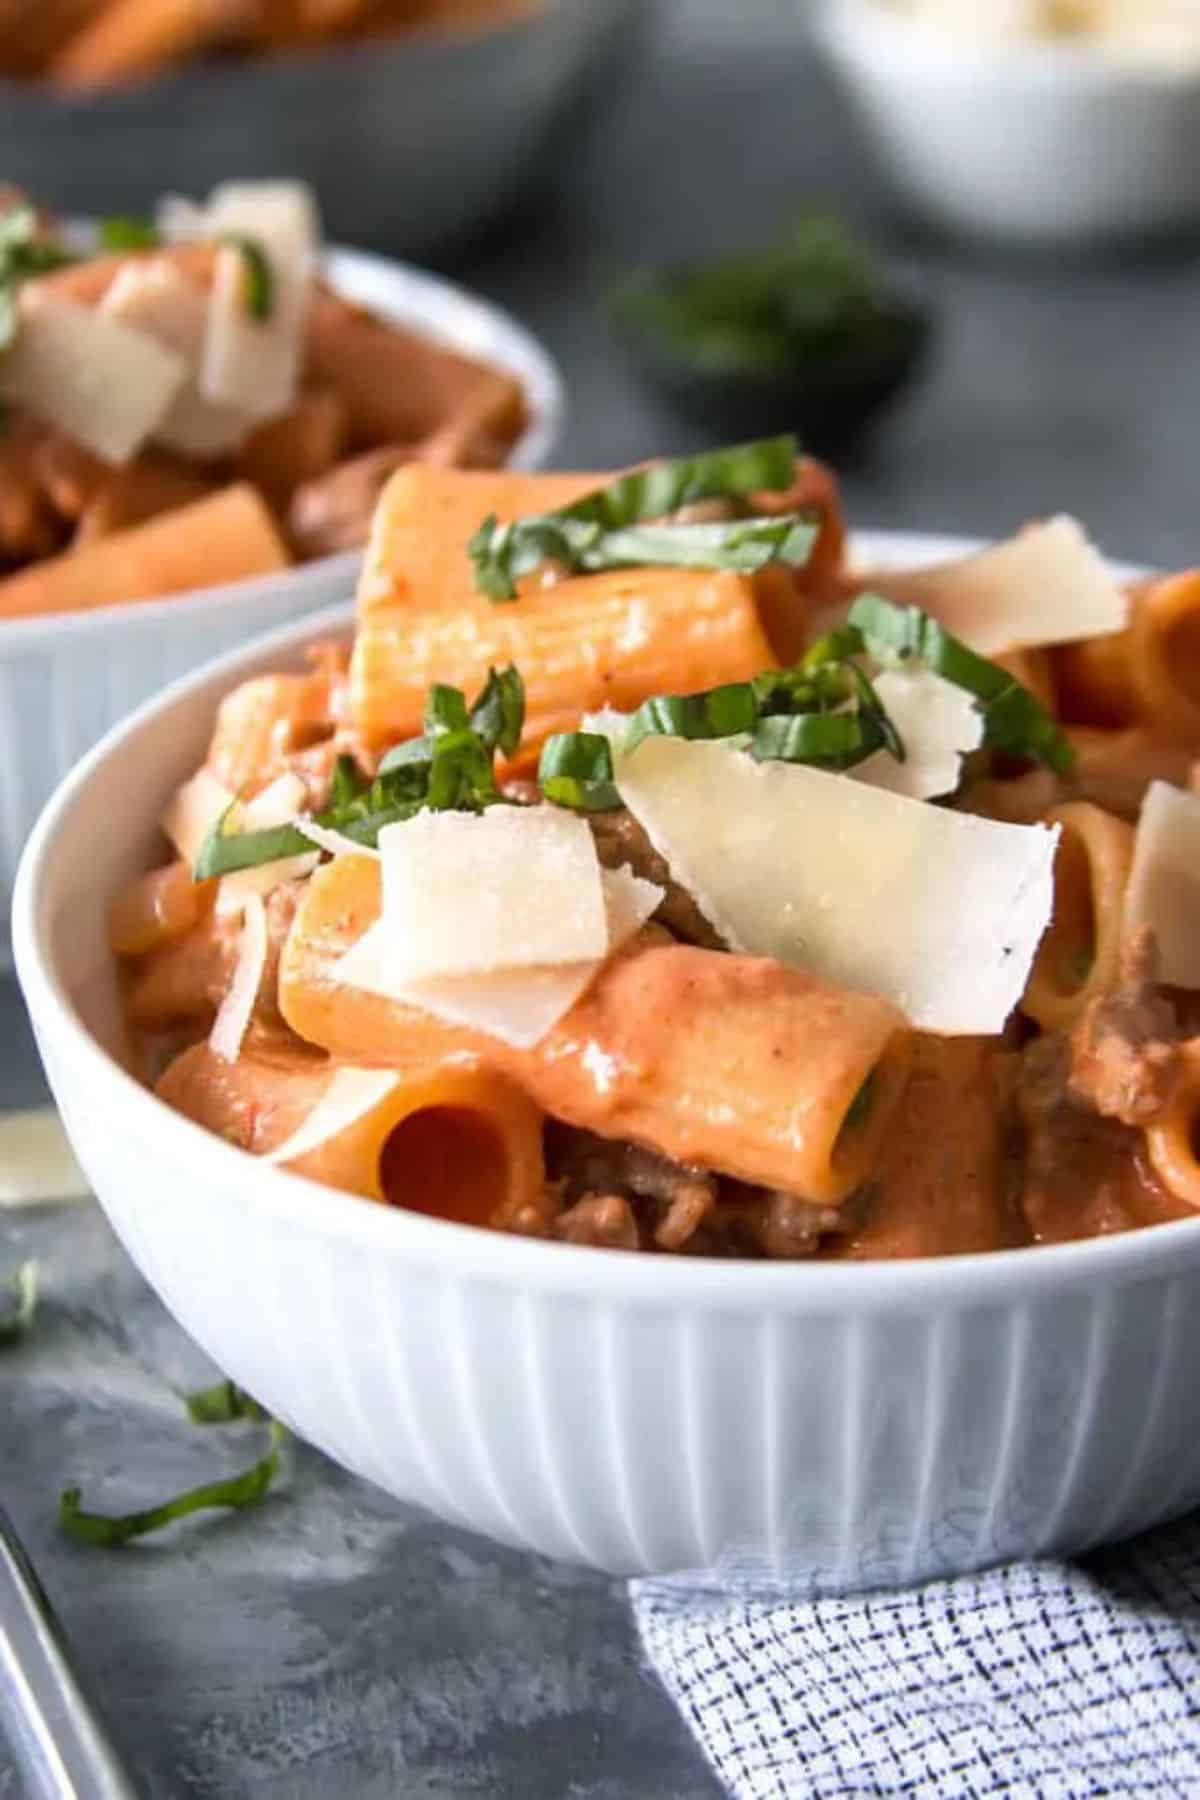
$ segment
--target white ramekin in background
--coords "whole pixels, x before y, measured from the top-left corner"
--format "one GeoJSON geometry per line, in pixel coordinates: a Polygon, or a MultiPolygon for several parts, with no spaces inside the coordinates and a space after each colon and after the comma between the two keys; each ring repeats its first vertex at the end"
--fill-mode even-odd
{"type": "MultiPolygon", "coordinates": [[[[203,751],[216,701],[240,678],[297,661],[309,633],[349,630],[348,608],[277,634],[180,685],[110,735],[65,782],[37,825],[18,876],[13,915],[18,969],[51,1082],[79,1158],[128,1250],[178,1318],[220,1366],[304,1437],[391,1493],[503,1541],[616,1573],[655,1571],[711,1583],[835,1590],[902,1582],[1117,1538],[1200,1503],[1200,1220],[1070,1246],[905,1264],[773,1264],[631,1255],[501,1236],[359,1201],[265,1166],[177,1116],[131,1080],[105,1046],[116,1042],[115,983],[103,936],[107,897],[152,854],[158,807],[203,751]]],[[[860,549],[865,564],[894,559],[895,541],[860,549]]],[[[944,556],[943,545],[910,543],[910,560],[944,556]]]]}
{"type": "Polygon", "coordinates": [[[908,19],[881,0],[817,0],[815,23],[818,42],[861,119],[889,183],[920,214],[954,233],[1043,249],[1096,247],[1193,231],[1200,225],[1200,71],[1118,59],[1087,43],[1049,42],[999,46],[966,42],[908,19]]]}
{"type": "MultiPolygon", "coordinates": [[[[112,724],[178,677],[268,629],[351,595],[360,557],[346,553],[282,573],[162,599],[82,613],[0,621],[0,969],[6,964],[11,887],[21,849],[42,805],[64,775],[112,724]]],[[[513,466],[532,468],[544,463],[561,429],[564,407],[563,383],[550,356],[531,335],[501,310],[430,274],[360,252],[333,249],[326,259],[326,274],[338,291],[396,322],[419,328],[433,338],[510,370],[523,379],[531,420],[511,459],[513,466]]]]}

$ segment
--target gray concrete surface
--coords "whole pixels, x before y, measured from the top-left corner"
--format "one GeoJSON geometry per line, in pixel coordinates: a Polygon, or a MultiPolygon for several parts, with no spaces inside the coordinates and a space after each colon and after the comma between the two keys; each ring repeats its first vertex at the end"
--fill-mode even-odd
{"type": "MultiPolygon", "coordinates": [[[[479,1795],[538,1800],[702,1800],[716,1792],[680,1721],[639,1666],[621,1595],[613,1585],[495,1549],[413,1515],[300,1449],[285,1489],[255,1516],[209,1522],[116,1555],[79,1550],[61,1540],[52,1519],[57,1489],[76,1476],[137,1499],[249,1456],[250,1439],[205,1436],[182,1423],[173,1394],[209,1373],[143,1287],[92,1210],[0,1222],[0,1265],[27,1251],[42,1257],[47,1298],[37,1337],[0,1361],[0,1491],[18,1521],[146,1793],[306,1800],[479,1795]]],[[[1191,255],[1118,270],[1000,264],[909,243],[899,246],[944,309],[942,343],[928,379],[846,487],[860,523],[989,532],[1055,508],[1077,509],[1114,553],[1170,563],[1196,558],[1199,539],[1195,438],[1200,409],[1200,268],[1191,255]]],[[[762,0],[762,32],[712,0],[687,0],[660,46],[583,139],[566,147],[542,197],[456,268],[544,333],[569,372],[574,410],[562,460],[587,466],[688,446],[693,436],[638,389],[606,337],[599,302],[610,273],[631,261],[754,240],[814,192],[887,231],[878,191],[831,96],[812,75],[787,6],[762,0]]],[[[0,983],[0,1107],[30,1104],[42,1088],[14,990],[0,983]]],[[[19,1791],[0,1745],[0,1797],[19,1791]]]]}

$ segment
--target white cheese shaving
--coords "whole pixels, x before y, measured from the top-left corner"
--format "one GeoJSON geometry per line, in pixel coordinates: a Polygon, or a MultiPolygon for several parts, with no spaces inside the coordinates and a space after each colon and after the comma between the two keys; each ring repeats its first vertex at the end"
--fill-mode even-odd
{"type": "Polygon", "coordinates": [[[1160,977],[1166,984],[1192,989],[1200,988],[1200,797],[1159,780],[1152,782],[1143,801],[1125,903],[1124,932],[1127,936],[1147,926],[1154,934],[1160,958],[1160,977]]]}
{"type": "Polygon", "coordinates": [[[917,802],[844,777],[796,765],[761,763],[722,743],[650,738],[628,757],[614,744],[617,783],[624,801],[709,920],[733,948],[804,967],[842,986],[887,997],[920,1029],[949,1034],[999,1033],[1020,998],[1038,945],[1051,916],[1057,830],[1002,824],[917,802]]]}
{"type": "Polygon", "coordinates": [[[583,818],[549,805],[530,807],[494,807],[481,814],[425,811],[379,832],[383,893],[382,914],[395,949],[395,972],[410,980],[470,974],[487,970],[596,960],[607,952],[607,930],[600,870],[591,831],[583,818]]]}
{"type": "Polygon", "coordinates": [[[960,784],[963,757],[979,748],[983,740],[984,718],[972,695],[927,669],[884,671],[875,678],[876,693],[900,735],[906,754],[902,763],[887,751],[878,752],[852,770],[853,778],[920,801],[954,793],[960,784]]]}
{"type": "Polygon", "coordinates": [[[277,416],[293,405],[302,370],[304,325],[319,243],[319,223],[311,191],[297,182],[230,182],[215,190],[207,207],[210,236],[244,238],[260,248],[269,261],[271,275],[270,310],[266,319],[253,318],[247,306],[245,258],[236,246],[224,245],[217,254],[200,382],[201,392],[210,400],[238,407],[256,419],[277,416]]]}
{"type": "Polygon", "coordinates": [[[981,655],[996,655],[1015,648],[1058,644],[1118,633],[1129,623],[1130,602],[1113,573],[1076,520],[1062,516],[1024,530],[1017,536],[966,559],[928,569],[874,573],[868,583],[891,600],[916,603],[981,655]]]}
{"type": "Polygon", "coordinates": [[[230,1063],[237,1062],[250,1021],[267,960],[268,942],[265,910],[260,895],[250,894],[245,897],[243,923],[233,975],[210,1034],[209,1044],[215,1055],[230,1063]]]}
{"type": "Polygon", "coordinates": [[[0,1208],[13,1208],[53,1201],[61,1201],[85,1198],[90,1188],[74,1156],[57,1112],[51,1107],[0,1113],[0,1208]]]}
{"type": "Polygon", "coordinates": [[[176,852],[191,867],[211,830],[233,804],[235,796],[203,766],[196,774],[178,788],[160,818],[160,827],[176,852]]]}
{"type": "Polygon", "coordinates": [[[365,856],[378,860],[380,855],[375,848],[357,843],[352,839],[332,828],[321,825],[310,817],[300,815],[294,822],[297,830],[326,852],[335,857],[348,854],[365,856]]]}
{"type": "Polygon", "coordinates": [[[126,464],[160,426],[187,379],[186,360],[148,334],[108,314],[53,295],[39,294],[35,285],[22,294],[16,340],[0,359],[0,394],[56,429],[109,465],[126,464]]]}
{"type": "Polygon", "coordinates": [[[287,1140],[265,1155],[262,1161],[273,1164],[286,1164],[295,1161],[340,1135],[380,1105],[396,1087],[399,1078],[394,1071],[342,1066],[336,1070],[317,1103],[298,1128],[287,1140]]]}
{"type": "Polygon", "coordinates": [[[208,332],[209,295],[165,258],[131,261],[118,274],[101,303],[101,311],[154,338],[183,359],[189,375],[154,434],[154,441],[185,456],[208,460],[238,450],[253,423],[243,410],[210,400],[200,393],[197,378],[208,332]]]}
{"type": "MultiPolygon", "coordinates": [[[[462,976],[414,981],[398,976],[390,965],[394,941],[381,918],[339,962],[336,973],[337,980],[424,1010],[446,1021],[493,1036],[517,1048],[531,1048],[540,1042],[586,991],[606,958],[560,965],[503,969],[462,976]]],[[[602,872],[608,938],[607,956],[619,950],[655,912],[663,897],[663,890],[623,869],[602,872]]]]}
{"type": "MultiPolygon", "coordinates": [[[[265,897],[286,881],[301,878],[311,873],[319,861],[319,854],[315,851],[302,853],[229,874],[220,879],[215,910],[219,916],[231,916],[241,912],[247,897],[252,894],[265,897]]],[[[304,783],[295,773],[285,772],[253,799],[239,807],[237,823],[239,833],[266,830],[298,822],[297,815],[308,794],[304,783]]]]}

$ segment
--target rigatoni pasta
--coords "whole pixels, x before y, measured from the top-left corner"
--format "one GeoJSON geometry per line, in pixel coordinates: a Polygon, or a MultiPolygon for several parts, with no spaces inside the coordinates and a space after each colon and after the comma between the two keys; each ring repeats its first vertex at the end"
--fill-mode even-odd
{"type": "Polygon", "coordinates": [[[165,1102],[265,1161],[376,1203],[567,1244],[664,1254],[845,1259],[975,1253],[1184,1218],[1200,1204],[1195,1152],[1198,886],[1188,847],[1200,841],[1195,747],[1180,704],[1152,707],[1137,634],[1185,635],[1167,660],[1186,661],[1192,577],[1153,582],[1131,604],[1074,521],[1058,520],[982,560],[864,582],[845,563],[832,481],[780,438],[589,479],[404,470],[380,502],[360,590],[355,643],[320,648],[309,665],[246,681],[221,703],[206,760],[163,813],[174,858],[115,898],[110,925],[130,1018],[165,1102]],[[1057,602],[1044,622],[1029,597],[1043,565],[1057,602]],[[1072,619],[1089,622],[1088,643],[1064,643],[1072,619]]]}

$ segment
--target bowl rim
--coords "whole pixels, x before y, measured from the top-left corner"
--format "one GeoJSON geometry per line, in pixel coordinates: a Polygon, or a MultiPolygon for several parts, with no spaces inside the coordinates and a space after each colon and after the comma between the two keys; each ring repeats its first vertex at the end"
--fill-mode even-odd
{"type": "MultiPolygon", "coordinates": [[[[266,1220],[290,1223],[330,1239],[349,1240],[379,1256],[398,1256],[481,1283],[596,1298],[639,1308],[695,1308],[707,1312],[820,1314],[962,1308],[1043,1293],[1132,1283],[1162,1277],[1200,1263],[1200,1217],[1070,1243],[904,1261],[778,1262],[640,1255],[523,1238],[379,1205],[263,1163],[177,1114],[123,1068],[85,1025],[52,954],[45,904],[49,867],[92,783],[109,763],[136,755],[140,736],[208,691],[215,698],[234,682],[279,657],[294,656],[316,635],[344,632],[353,622],[353,603],[345,602],[259,636],[173,684],[107,733],[62,782],[44,808],[20,859],[13,897],[12,924],[17,974],[39,1038],[97,1103],[144,1148],[149,1166],[188,1164],[195,1186],[210,1181],[238,1189],[247,1207],[266,1220]]],[[[857,533],[856,545],[870,557],[916,552],[956,555],[980,541],[924,533],[857,533]]],[[[95,895],[89,904],[104,906],[107,896],[95,895]]]]}
{"type": "Polygon", "coordinates": [[[857,57],[864,52],[891,66],[898,81],[909,67],[992,79],[1014,77],[1049,87],[1106,89],[1140,87],[1153,91],[1172,91],[1200,84],[1200,66],[1177,65],[1149,58],[1118,57],[1089,38],[1033,39],[991,44],[958,38],[923,21],[910,19],[885,0],[817,0],[810,22],[819,42],[857,57]]]}
{"type": "MultiPolygon", "coordinates": [[[[435,310],[435,323],[421,322],[432,342],[466,352],[463,332],[449,331],[444,322],[450,314],[502,341],[511,358],[498,364],[521,380],[531,419],[504,467],[531,471],[543,465],[562,434],[568,408],[566,382],[557,361],[541,340],[509,311],[474,290],[404,260],[331,243],[322,252],[323,271],[336,289],[341,282],[369,281],[395,288],[398,312],[412,311],[414,328],[423,309],[435,310]]],[[[22,654],[56,644],[68,635],[83,641],[96,633],[156,628],[178,617],[186,619],[268,599],[294,598],[312,588],[325,595],[335,586],[352,584],[363,552],[348,550],[274,573],[205,586],[158,598],[78,611],[0,619],[0,661],[6,653],[22,654]]],[[[72,220],[73,229],[86,224],[72,220]]]]}

